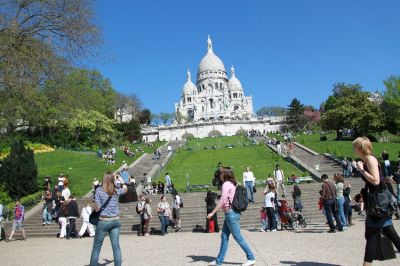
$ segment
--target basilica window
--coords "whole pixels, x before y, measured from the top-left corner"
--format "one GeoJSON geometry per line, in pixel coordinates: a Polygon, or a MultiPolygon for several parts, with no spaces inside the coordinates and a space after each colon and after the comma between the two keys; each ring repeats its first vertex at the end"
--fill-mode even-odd
{"type": "Polygon", "coordinates": [[[210,108],[213,109],[214,107],[214,103],[213,99],[211,99],[209,100],[210,104],[210,108]]]}
{"type": "Polygon", "coordinates": [[[205,109],[204,111],[204,106],[202,106],[202,113],[204,113],[205,109]]]}
{"type": "Polygon", "coordinates": [[[205,90],[205,87],[203,83],[202,86],[202,90],[205,90]]]}
{"type": "Polygon", "coordinates": [[[215,82],[215,88],[219,89],[218,88],[218,84],[219,83],[215,82]]]}
{"type": "Polygon", "coordinates": [[[188,97],[187,100],[188,103],[192,102],[191,101],[191,97],[188,97]]]}
{"type": "Polygon", "coordinates": [[[222,83],[220,83],[220,89],[222,89],[222,83]]]}
{"type": "Polygon", "coordinates": [[[233,98],[237,98],[238,94],[237,93],[233,93],[233,98]]]}

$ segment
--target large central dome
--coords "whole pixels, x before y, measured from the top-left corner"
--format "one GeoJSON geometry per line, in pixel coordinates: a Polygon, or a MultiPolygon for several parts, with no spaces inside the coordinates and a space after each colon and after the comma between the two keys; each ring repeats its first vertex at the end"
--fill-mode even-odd
{"type": "Polygon", "coordinates": [[[214,53],[212,49],[212,42],[209,36],[208,39],[208,51],[206,55],[204,56],[200,62],[198,70],[198,74],[202,73],[202,72],[210,70],[217,71],[222,71],[226,73],[224,65],[221,59],[216,55],[214,53]]]}

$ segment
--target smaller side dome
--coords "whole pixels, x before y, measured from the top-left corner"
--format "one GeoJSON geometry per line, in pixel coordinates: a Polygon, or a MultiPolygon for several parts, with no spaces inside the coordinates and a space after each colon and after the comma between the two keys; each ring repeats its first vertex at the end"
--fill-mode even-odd
{"type": "Polygon", "coordinates": [[[183,93],[186,95],[192,94],[196,92],[196,88],[195,84],[191,81],[191,74],[189,69],[187,72],[187,80],[184,85],[183,88],[183,93]]]}
{"type": "Polygon", "coordinates": [[[231,90],[243,90],[241,83],[238,79],[235,74],[235,70],[233,66],[231,68],[231,77],[228,82],[228,88],[231,90]]]}

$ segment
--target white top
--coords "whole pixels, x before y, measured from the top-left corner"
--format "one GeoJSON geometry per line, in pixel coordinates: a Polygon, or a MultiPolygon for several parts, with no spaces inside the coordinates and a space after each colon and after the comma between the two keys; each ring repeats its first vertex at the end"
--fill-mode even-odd
{"type": "Polygon", "coordinates": [[[82,208],[82,212],[81,215],[83,219],[84,222],[89,222],[89,217],[92,212],[92,208],[89,206],[82,208]]]}
{"type": "Polygon", "coordinates": [[[65,187],[62,191],[61,195],[63,196],[66,201],[68,200],[71,194],[70,189],[67,187],[65,187]]]}
{"type": "Polygon", "coordinates": [[[280,168],[279,170],[275,170],[274,173],[275,180],[278,182],[281,182],[283,179],[283,172],[280,168]]]}
{"type": "Polygon", "coordinates": [[[181,197],[178,195],[176,195],[173,205],[173,208],[178,209],[180,208],[179,204],[181,203],[181,197]]]}
{"type": "Polygon", "coordinates": [[[243,183],[244,185],[246,181],[252,181],[254,184],[255,179],[254,175],[252,171],[245,171],[247,172],[243,172],[243,183]]]}
{"type": "Polygon", "coordinates": [[[167,151],[172,151],[172,148],[169,144],[167,147],[167,151]]]}
{"type": "Polygon", "coordinates": [[[64,185],[65,177],[58,177],[58,184],[59,186],[63,186],[64,185]]]}
{"type": "Polygon", "coordinates": [[[275,208],[274,200],[275,196],[275,193],[273,192],[268,192],[265,196],[265,207],[270,207],[275,208]]]}
{"type": "Polygon", "coordinates": [[[167,186],[171,186],[171,179],[169,175],[166,175],[165,178],[165,185],[167,186]]]}

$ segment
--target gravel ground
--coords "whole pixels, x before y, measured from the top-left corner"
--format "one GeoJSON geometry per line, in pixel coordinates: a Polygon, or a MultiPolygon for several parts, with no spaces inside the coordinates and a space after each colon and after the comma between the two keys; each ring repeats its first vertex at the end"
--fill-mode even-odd
{"type": "MultiPolygon", "coordinates": [[[[356,225],[342,233],[329,234],[325,233],[328,228],[324,225],[314,225],[301,232],[283,231],[263,233],[254,231],[242,230],[243,234],[248,241],[257,259],[257,265],[361,265],[362,261],[365,242],[363,237],[364,229],[362,221],[356,221],[356,225]]],[[[172,233],[164,237],[160,236],[141,237],[121,235],[120,241],[123,259],[123,265],[206,265],[218,254],[220,239],[220,234],[188,233],[172,233]]],[[[50,238],[32,238],[28,237],[27,241],[0,242],[0,265],[88,265],[91,251],[92,242],[90,238],[67,240],[62,240],[50,238]]],[[[231,237],[230,244],[224,265],[240,265],[246,260],[245,255],[231,237]]],[[[109,239],[106,237],[100,256],[100,265],[113,265],[113,258],[109,239]]],[[[397,259],[374,263],[374,265],[400,265],[400,254],[397,253],[397,259]]],[[[400,221],[394,221],[396,229],[400,234],[400,221]]]]}

